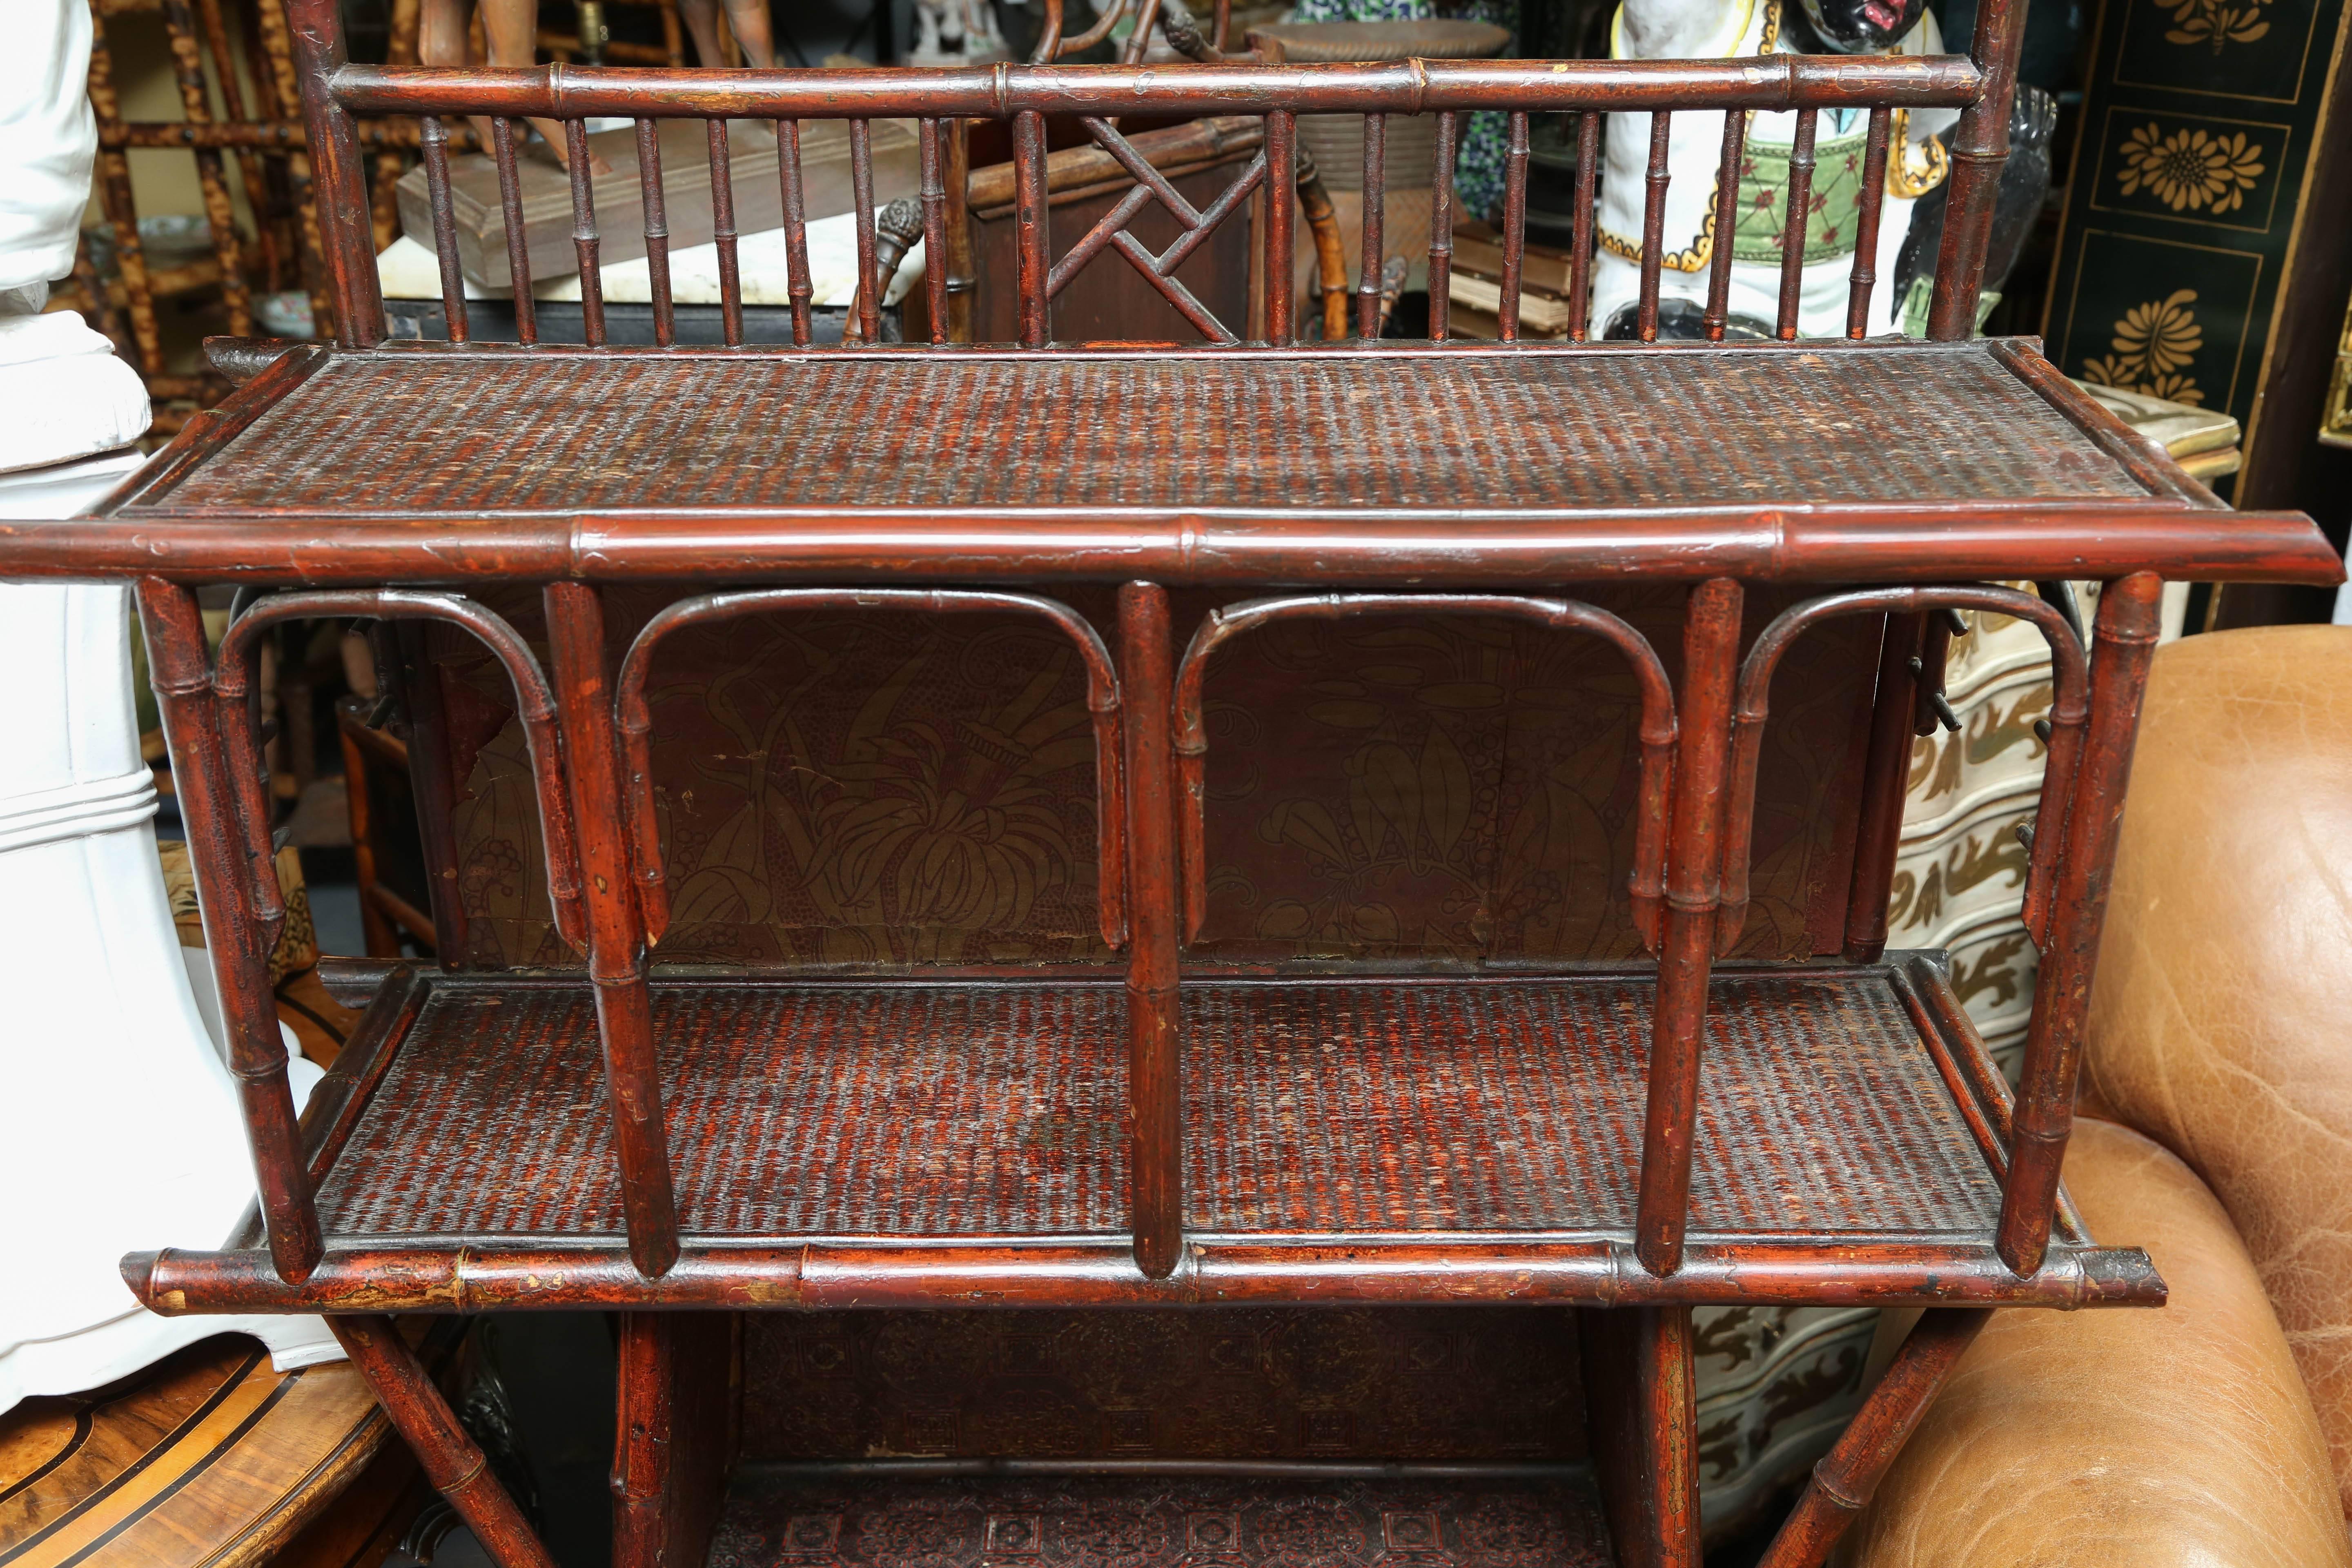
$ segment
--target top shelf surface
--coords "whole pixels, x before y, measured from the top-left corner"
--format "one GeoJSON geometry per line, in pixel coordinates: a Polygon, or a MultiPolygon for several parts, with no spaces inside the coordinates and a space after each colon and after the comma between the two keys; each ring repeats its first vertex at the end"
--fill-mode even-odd
{"type": "Polygon", "coordinates": [[[1853,349],[1285,353],[829,353],[696,357],[581,353],[353,357],[330,363],[184,480],[142,509],[183,513],[612,511],[644,508],[1081,509],[1632,510],[1769,504],[2149,500],[2156,492],[1990,353],[1895,344],[1853,349]]]}
{"type": "Polygon", "coordinates": [[[1133,344],[1029,351],[996,347],[630,351],[404,344],[352,353],[306,344],[282,356],[88,520],[0,527],[0,576],[142,574],[329,585],[505,580],[1154,581],[1210,585],[1548,586],[1622,576],[1887,583],[2158,574],[2187,579],[2336,583],[2341,561],[2304,515],[2233,511],[2053,369],[2030,340],[1717,344],[1400,344],[1223,348],[1133,344]]]}

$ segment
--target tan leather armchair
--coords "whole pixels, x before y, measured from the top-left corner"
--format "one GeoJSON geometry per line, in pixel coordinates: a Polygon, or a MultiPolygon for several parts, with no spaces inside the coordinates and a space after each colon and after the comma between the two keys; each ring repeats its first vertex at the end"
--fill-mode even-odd
{"type": "Polygon", "coordinates": [[[2147,1247],[2172,1289],[2162,1312],[2000,1313],[1966,1357],[1846,1543],[1850,1567],[2347,1568],[2352,1495],[2352,628],[2307,626],[2233,631],[2177,642],[2157,656],[2129,795],[2087,1039],[2084,1114],[2067,1158],[2066,1181],[2095,1235],[2147,1247]]]}

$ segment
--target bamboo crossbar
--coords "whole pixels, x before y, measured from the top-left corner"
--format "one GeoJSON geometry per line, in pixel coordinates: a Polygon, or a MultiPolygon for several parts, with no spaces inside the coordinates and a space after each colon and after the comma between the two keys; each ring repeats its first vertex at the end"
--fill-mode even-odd
{"type": "Polygon", "coordinates": [[[1417,114],[1444,110],[1797,110],[1852,107],[1968,108],[1981,97],[1985,78],[1966,56],[1853,57],[1785,54],[1716,60],[1417,60],[1369,64],[1258,65],[1240,63],[1155,67],[1145,76],[1120,65],[752,71],[551,66],[532,68],[412,68],[342,64],[326,85],[336,105],[355,115],[480,114],[536,118],[650,117],[768,119],[1008,118],[1017,114],[1202,116],[1269,111],[1417,114]]]}
{"type": "Polygon", "coordinates": [[[164,1316],[195,1312],[443,1312],[593,1307],[719,1310],[1297,1304],[1506,1303],[1884,1306],[1936,1302],[2077,1309],[2163,1306],[2166,1288],[2143,1252],[2125,1250],[2068,1256],[2029,1276],[2012,1273],[1983,1245],[1927,1261],[1885,1257],[1860,1244],[1826,1257],[1819,1248],[1691,1242],[1673,1277],[1654,1274],[1626,1244],[1601,1241],[1525,1242],[1478,1247],[1282,1247],[1193,1237],[1166,1275],[1146,1274],[1127,1242],[898,1247],[819,1241],[783,1247],[688,1245],[659,1278],[643,1276],[620,1247],[372,1248],[333,1252],[299,1285],[282,1280],[254,1253],[167,1250],[130,1254],[121,1271],[134,1296],[164,1316]]]}

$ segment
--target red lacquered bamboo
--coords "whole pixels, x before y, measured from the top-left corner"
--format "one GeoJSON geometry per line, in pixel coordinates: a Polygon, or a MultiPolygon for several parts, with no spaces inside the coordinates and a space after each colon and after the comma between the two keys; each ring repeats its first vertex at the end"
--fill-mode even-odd
{"type": "Polygon", "coordinates": [[[1917,615],[1889,616],[1882,643],[1863,775],[1861,811],[1850,881],[1843,953],[1850,962],[1874,963],[1885,951],[1888,931],[1891,888],[1907,793],[1908,767],[1913,741],[1914,682],[1910,666],[1923,638],[1927,616],[1917,615]]]}
{"type": "Polygon", "coordinates": [[[591,158],[584,122],[577,118],[564,121],[570,184],[574,219],[573,235],[581,292],[584,342],[590,349],[602,347],[607,338],[603,301],[600,256],[601,243],[595,219],[591,158]]]}
{"type": "MultiPolygon", "coordinates": [[[[663,191],[658,125],[651,119],[638,119],[635,132],[638,157],[642,217],[656,348],[669,348],[675,343],[675,310],[672,298],[665,195],[663,191]]],[[[710,121],[723,130],[725,121],[710,121]]]]}
{"type": "Polygon", "coordinates": [[[1687,1307],[1639,1307],[1580,1314],[1579,1325],[1590,1446],[1617,1561],[1642,1568],[1699,1568],[1697,1464],[1693,1325],[1687,1307]]]}
{"type": "Polygon", "coordinates": [[[1975,331],[1987,253],[2001,172],[2008,155],[2010,121],[2027,4],[2022,0],[1983,0],[1977,9],[1970,54],[1982,74],[1982,91],[1963,111],[1949,141],[1950,162],[1946,210],[1927,321],[1927,335],[1931,340],[1964,341],[1975,331]]]}
{"type": "Polygon", "coordinates": [[[855,118],[847,122],[853,192],[853,221],[860,282],[855,303],[860,340],[869,344],[879,341],[876,216],[869,121],[855,118]]]}
{"type": "Polygon", "coordinates": [[[1850,280],[1847,336],[1857,341],[1866,337],[1868,313],[1876,279],[1875,267],[1884,203],[1893,110],[1879,107],[1871,111],[1854,257],[1850,280]]]}
{"type": "Polygon", "coordinates": [[[2071,1131],[2083,1037],[2142,697],[2160,626],[2161,580],[2151,573],[2138,573],[2106,584],[2095,620],[2091,711],[2074,773],[2074,799],[2052,889],[2049,928],[2042,954],[2011,1131],[2011,1166],[1998,1234],[2000,1256],[2021,1274],[2038,1268],[2047,1248],[2063,1154],[2071,1131]]]}
{"type": "Polygon", "coordinates": [[[1505,163],[1505,203],[1502,216],[1502,271],[1497,314],[1497,336],[1500,341],[1514,342],[1518,337],[1526,235],[1527,173],[1529,151],[1528,113],[1516,110],[1508,116],[1505,163]]]}
{"type": "Polygon", "coordinates": [[[1759,1562],[1759,1568],[1819,1568],[1849,1526],[1871,1500],[1881,1479],[1906,1444],[1952,1370],[1991,1315],[1988,1309],[1947,1308],[1926,1311],[1830,1453],[1816,1464],[1804,1493],[1759,1562]]]}
{"type": "Polygon", "coordinates": [[[1809,107],[1963,107],[1974,101],[1985,78],[1967,58],[1781,54],[1696,60],[1412,59],[1374,64],[1269,65],[1245,61],[1150,70],[1140,91],[1137,71],[1121,66],[1005,66],[952,68],[720,70],[671,68],[411,68],[345,64],[329,74],[328,90],[347,111],[365,115],[450,113],[554,117],[820,118],[1011,118],[1021,114],[1133,115],[1147,99],[1151,114],[1173,119],[1264,112],[1414,113],[1470,110],[1645,111],[1659,109],[1790,110],[1809,107]]]}
{"type": "Polygon", "coordinates": [[[275,1271],[284,1280],[299,1284],[321,1259],[322,1241],[288,1076],[288,1058],[266,972],[267,955],[250,904],[246,847],[236,829],[238,814],[231,764],[215,726],[215,710],[202,619],[193,591],[153,579],[141,579],[136,589],[151,678],[161,712],[193,867],[197,874],[202,921],[219,996],[231,1073],[236,1078],[275,1271]]]}
{"type": "Polygon", "coordinates": [[[1580,115],[1579,158],[1572,234],[1569,338],[1575,342],[1586,342],[1590,334],[1590,286],[1595,234],[1598,163],[1600,157],[1600,113],[1589,110],[1580,115]]]}
{"type": "Polygon", "coordinates": [[[806,347],[812,340],[811,313],[814,288],[806,247],[803,175],[800,154],[800,127],[797,120],[784,119],[776,121],[779,160],[778,170],[781,208],[784,222],[788,293],[791,303],[793,340],[795,346],[806,347]]]}
{"type": "Polygon", "coordinates": [[[421,162],[426,176],[436,254],[441,288],[447,341],[457,344],[467,342],[469,333],[448,172],[446,129],[437,116],[422,116],[419,128],[421,162]]]}
{"type": "Polygon", "coordinates": [[[2144,1251],[2120,1248],[2055,1253],[2033,1277],[2013,1275],[1987,1242],[1789,1244],[1789,1238],[1688,1245],[1683,1268],[1664,1278],[1644,1269],[1625,1243],[1589,1238],[1496,1242],[1471,1237],[1429,1242],[1259,1243],[1214,1237],[1191,1237],[1173,1273],[1155,1279],[1139,1268],[1131,1240],[972,1246],[742,1237],[685,1247],[678,1264],[656,1279],[639,1272],[618,1244],[339,1247],[300,1285],[288,1284],[254,1251],[132,1253],[121,1265],[126,1284],[142,1303],[158,1313],[352,1310],[449,1313],[515,1309],[771,1310],[826,1308],[1268,1304],[1541,1302],[1585,1305],[1724,1305],[1884,1306],[1966,1304],[2072,1309],[2163,1306],[2168,1290],[2144,1251]]]}
{"type": "MultiPolygon", "coordinates": [[[[1164,1279],[1174,1271],[1183,1249],[1178,889],[1175,843],[1176,803],[1171,742],[1171,630],[1166,589],[1139,581],[1123,585],[1119,595],[1121,674],[1126,691],[1125,725],[1132,942],[1126,989],[1129,1044],[1130,1210],[1135,1266],[1149,1279],[1164,1279]]],[[[1276,186],[1276,205],[1286,200],[1286,187],[1276,186]]]]}
{"type": "Polygon", "coordinates": [[[1027,348],[1043,348],[1050,339],[1050,250],[1046,134],[1043,114],[1032,111],[1014,117],[1013,135],[1015,170],[1015,226],[1021,343],[1027,348]]]}
{"type": "Polygon", "coordinates": [[[605,659],[603,606],[598,590],[577,583],[555,583],[544,594],[551,661],[564,731],[586,899],[589,953],[630,1253],[641,1273],[657,1278],[675,1263],[680,1243],[640,929],[629,872],[630,859],[620,817],[620,788],[605,659]]]}
{"type": "MultiPolygon", "coordinates": [[[[366,348],[384,340],[384,314],[372,233],[366,176],[352,113],[331,93],[305,88],[301,99],[328,292],[334,310],[336,342],[344,348],[366,348]]],[[[286,0],[285,12],[296,65],[307,84],[325,82],[348,65],[339,0],[286,0]]]]}
{"type": "Polygon", "coordinates": [[[669,1495],[677,1413],[668,1315],[632,1311],[620,1314],[616,1341],[616,1425],[610,1484],[613,1504],[612,1561],[614,1568],[664,1568],[665,1504],[669,1495]]]}
{"type": "Polygon", "coordinates": [[[259,770],[236,767],[237,759],[259,757],[247,701],[262,631],[280,622],[339,617],[440,620],[469,631],[498,658],[516,689],[518,716],[524,729],[545,849],[552,915],[560,936],[578,952],[587,950],[587,932],[572,811],[567,796],[554,698],[529,644],[502,618],[467,598],[410,590],[284,592],[257,600],[226,632],[215,662],[214,690],[220,729],[235,775],[249,779],[239,795],[251,880],[249,896],[267,928],[265,949],[273,944],[284,917],[272,867],[268,811],[259,770]]]}
{"type": "MultiPolygon", "coordinates": [[[[1968,608],[2024,619],[2042,632],[2052,649],[2053,683],[2053,723],[2038,819],[2057,830],[2045,838],[2037,835],[2027,886],[2046,888],[2053,879],[2087,703],[2087,680],[2083,651],[2060,611],[2032,595],[1986,584],[1865,590],[1806,601],[1784,612],[1757,638],[1741,668],[1733,741],[1731,785],[1724,847],[1722,906],[1718,913],[1718,952],[1728,952],[1739,935],[1747,910],[1756,788],[1772,675],[1781,656],[1802,632],[1825,619],[1862,614],[1885,614],[1906,619],[1939,607],[1968,608]]],[[[2039,931],[2041,922],[2029,911],[2028,929],[2039,931]]]]}
{"type": "Polygon", "coordinates": [[[1643,229],[1639,268],[1637,337],[1643,342],[1655,342],[1663,262],[1664,211],[1671,174],[1671,112],[1661,109],[1652,113],[1650,151],[1645,177],[1643,229]]]}
{"type": "Polygon", "coordinates": [[[1714,942],[1731,723],[1741,621],[1742,589],[1735,581],[1717,578],[1691,590],[1685,628],[1680,733],[1648,1088],[1636,1225],[1636,1250],[1644,1268],[1663,1277],[1679,1268],[1687,1222],[1700,1058],[1714,942]]]}
{"type": "Polygon", "coordinates": [[[720,283],[722,338],[726,347],[740,347],[743,341],[743,302],[740,267],[740,247],[731,183],[731,150],[729,121],[722,120],[706,121],[706,142],[713,217],[713,240],[720,283]]]}
{"type": "Polygon", "coordinates": [[[1296,338],[1295,307],[1297,149],[1296,113],[1285,109],[1269,110],[1265,117],[1264,151],[1267,171],[1265,259],[1264,271],[1265,319],[1268,342],[1278,346],[1288,346],[1296,338]]]}
{"type": "Polygon", "coordinates": [[[1745,111],[1726,112],[1721,152],[1717,166],[1715,210],[1715,243],[1711,257],[1708,299],[1703,318],[1704,331],[1708,341],[1721,342],[1727,322],[1729,286],[1735,249],[1730,238],[1735,232],[1747,121],[1745,111]]]}
{"type": "Polygon", "coordinates": [[[1127,942],[1126,856],[1126,794],[1122,759],[1120,686],[1109,653],[1093,626],[1069,605],[1037,596],[996,591],[784,588],[709,595],[673,604],[648,621],[627,650],[616,685],[615,710],[623,766],[622,805],[646,941],[656,945],[667,928],[670,911],[652,781],[650,707],[646,695],[654,652],[669,635],[687,627],[756,614],[792,610],[895,608],[929,614],[1010,611],[1041,616],[1054,623],[1076,645],[1086,666],[1097,759],[1098,922],[1105,942],[1115,950],[1127,942]]]}
{"type": "Polygon", "coordinates": [[[1811,109],[1799,112],[1789,164],[1784,219],[1780,240],[1782,253],[1776,332],[1781,341],[1791,341],[1798,335],[1802,296],[1802,276],[1810,216],[1811,177],[1814,167],[1818,111],[1811,109]]]}
{"type": "Polygon", "coordinates": [[[1380,336],[1381,277],[1384,256],[1385,141],[1387,118],[1383,113],[1364,116],[1361,263],[1358,289],[1357,334],[1360,339],[1375,340],[1380,336]]]}
{"type": "Polygon", "coordinates": [[[406,1442],[430,1482],[471,1529],[498,1568],[557,1568],[555,1563],[488,1466],[486,1456],[462,1426],[390,1317],[365,1314],[328,1318],[328,1323],[353,1363],[359,1368],[387,1418],[406,1442]]]}
{"type": "Polygon", "coordinates": [[[937,118],[925,118],[919,121],[919,175],[926,267],[926,300],[929,322],[929,340],[935,346],[948,342],[947,186],[945,182],[942,125],[937,118]]]}
{"type": "Polygon", "coordinates": [[[499,179],[513,303],[516,314],[518,341],[524,346],[536,345],[538,337],[527,232],[520,193],[513,123],[503,116],[491,120],[493,155],[499,179]]]}
{"type": "Polygon", "coordinates": [[[1450,280],[1454,247],[1454,170],[1458,119],[1451,112],[1439,112],[1434,121],[1435,149],[1433,174],[1432,233],[1428,268],[1430,342],[1446,342],[1450,329],[1450,280]]]}
{"type": "Polygon", "coordinates": [[[1181,835],[1186,942],[1198,941],[1206,918],[1206,808],[1204,684],[1211,656],[1226,642],[1254,628],[1286,618],[1336,619],[1419,612],[1452,615],[1489,615],[1524,620],[1550,628],[1584,631],[1612,643],[1630,664],[1642,693],[1642,757],[1631,893],[1634,920],[1646,945],[1657,948],[1666,859],[1664,844],[1678,732],[1671,685],[1654,649],[1642,634],[1615,615],[1577,601],[1475,595],[1333,595],[1250,600],[1211,611],[1191,640],[1178,669],[1173,732],[1181,781],[1181,835]]]}

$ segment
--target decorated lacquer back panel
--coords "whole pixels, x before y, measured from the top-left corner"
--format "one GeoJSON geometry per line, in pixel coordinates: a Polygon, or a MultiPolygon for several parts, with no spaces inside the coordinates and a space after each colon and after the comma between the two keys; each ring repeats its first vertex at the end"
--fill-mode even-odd
{"type": "Polygon", "coordinates": [[[748,1315],[743,1319],[740,1451],[748,1462],[932,1458],[1286,1460],[1567,1461],[1585,1458],[1584,1404],[1574,1311],[1563,1308],[1454,1308],[1150,1310],[1128,1311],[866,1311],[748,1315]]]}
{"type": "MultiPolygon", "coordinates": [[[[656,956],[666,963],[740,965],[1056,962],[1108,958],[1095,928],[1094,759],[1081,667],[1067,637],[1034,617],[908,616],[863,610],[756,617],[683,633],[664,646],[651,680],[655,774],[676,913],[656,956]]],[[[1210,916],[1195,956],[1205,961],[1296,957],[1605,960],[1640,952],[1627,897],[1638,752],[1636,687],[1622,659],[1598,641],[1481,616],[1398,616],[1275,626],[1221,649],[1208,673],[1210,916]]],[[[1835,623],[1797,644],[1778,678],[1759,790],[1756,904],[1740,955],[1802,958],[1839,947],[1877,631],[1868,621],[1835,623]]],[[[463,963],[479,968],[570,963],[550,923],[522,738],[502,674],[466,639],[435,633],[429,662],[446,716],[450,839],[463,963]]],[[[1683,589],[1600,588],[1586,596],[1629,617],[1676,668],[1683,589]]],[[[610,592],[613,658],[675,591],[622,587],[610,592]]],[[[536,643],[542,634],[536,595],[522,590],[493,600],[536,643]]],[[[1100,627],[1115,624],[1111,591],[1081,587],[1063,595],[1100,627]]],[[[1796,595],[1759,590],[1747,605],[1749,635],[1796,595]]],[[[1238,596],[1178,595],[1180,640],[1212,605],[1238,596]]]]}

